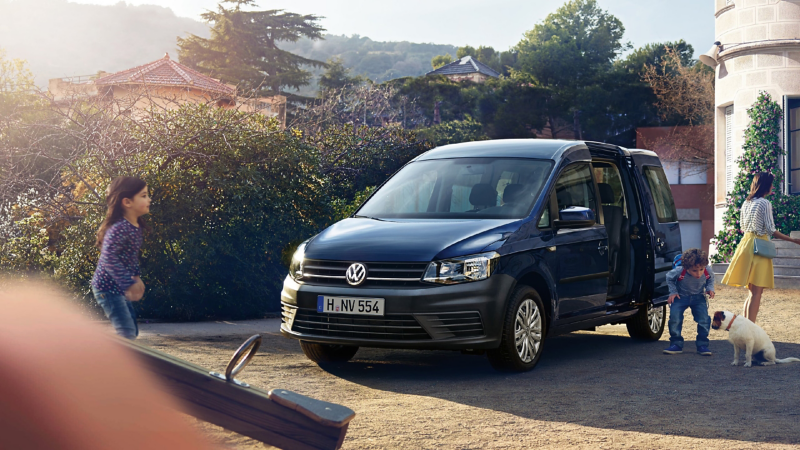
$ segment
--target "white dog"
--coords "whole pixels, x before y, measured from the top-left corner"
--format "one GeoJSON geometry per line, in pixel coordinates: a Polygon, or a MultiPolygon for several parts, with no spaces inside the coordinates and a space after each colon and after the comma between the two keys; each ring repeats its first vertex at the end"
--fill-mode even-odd
{"type": "Polygon", "coordinates": [[[759,356],[764,361],[755,363],[762,365],[771,365],[778,363],[800,362],[800,358],[791,357],[780,359],[776,359],[776,350],[769,337],[763,329],[745,317],[734,314],[728,311],[715,311],[711,327],[716,330],[724,327],[725,331],[729,331],[728,340],[734,345],[734,359],[732,365],[738,365],[740,349],[745,349],[745,367],[751,367],[753,355],[759,356]]]}

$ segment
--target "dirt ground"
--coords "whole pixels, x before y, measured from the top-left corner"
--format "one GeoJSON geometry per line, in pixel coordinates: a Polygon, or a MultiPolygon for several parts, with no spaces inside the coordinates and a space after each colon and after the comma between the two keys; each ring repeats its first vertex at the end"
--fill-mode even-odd
{"type": "MultiPolygon", "coordinates": [[[[711,358],[694,353],[695,325],[688,310],[684,322],[685,354],[670,356],[661,353],[669,338],[666,330],[660,342],[638,342],[628,338],[625,326],[604,326],[593,332],[579,332],[547,339],[542,359],[533,371],[519,375],[494,372],[485,357],[442,351],[361,349],[350,363],[324,370],[304,357],[297,342],[281,337],[272,325],[265,333],[260,353],[239,378],[263,389],[284,388],[319,399],[345,405],[357,412],[344,442],[344,449],[422,449],[630,448],[639,449],[701,448],[705,449],[800,448],[800,363],[748,368],[731,366],[733,352],[724,331],[711,331],[711,358]]],[[[168,336],[144,332],[141,342],[213,370],[221,369],[247,335],[168,336]]],[[[774,290],[766,291],[758,321],[774,341],[779,357],[800,356],[800,292],[774,290]]],[[[255,449],[272,448],[253,440],[187,417],[215,442],[232,449],[255,449]]],[[[746,290],[720,287],[709,309],[740,313],[746,290]]]]}

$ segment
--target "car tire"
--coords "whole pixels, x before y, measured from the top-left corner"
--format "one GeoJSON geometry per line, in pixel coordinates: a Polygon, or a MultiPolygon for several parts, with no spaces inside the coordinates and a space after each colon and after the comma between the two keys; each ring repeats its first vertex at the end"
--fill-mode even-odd
{"type": "Polygon", "coordinates": [[[503,328],[500,346],[486,352],[491,366],[500,371],[524,372],[533,369],[540,359],[544,346],[547,328],[547,322],[544,314],[545,310],[541,298],[536,290],[528,286],[520,286],[515,289],[510,297],[503,323],[503,328]],[[519,334],[519,339],[515,338],[519,334]]]}
{"type": "Polygon", "coordinates": [[[653,341],[659,340],[664,331],[666,320],[666,305],[655,307],[648,301],[647,305],[640,308],[639,312],[627,321],[626,324],[630,338],[653,341]]]}
{"type": "Polygon", "coordinates": [[[300,343],[303,353],[311,360],[317,363],[336,363],[347,362],[355,355],[359,348],[358,346],[354,346],[314,343],[301,340],[300,343]]]}

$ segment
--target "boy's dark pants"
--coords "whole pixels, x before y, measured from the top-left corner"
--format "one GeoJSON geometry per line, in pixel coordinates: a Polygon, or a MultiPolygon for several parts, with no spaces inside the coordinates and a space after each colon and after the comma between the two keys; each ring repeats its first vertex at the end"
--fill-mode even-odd
{"type": "Polygon", "coordinates": [[[681,334],[683,322],[684,313],[687,308],[691,308],[692,314],[694,319],[697,323],[697,330],[696,347],[709,346],[709,341],[708,337],[709,333],[711,320],[708,313],[708,304],[704,293],[694,295],[681,295],[679,299],[676,297],[670,308],[670,313],[668,325],[670,334],[670,342],[683,348],[684,340],[681,334]]]}

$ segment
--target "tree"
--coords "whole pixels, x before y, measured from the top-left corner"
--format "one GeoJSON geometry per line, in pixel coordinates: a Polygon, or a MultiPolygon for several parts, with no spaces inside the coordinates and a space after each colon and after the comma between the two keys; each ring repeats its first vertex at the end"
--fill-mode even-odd
{"type": "Polygon", "coordinates": [[[713,131],[715,94],[714,93],[714,72],[706,69],[704,65],[693,61],[686,65],[686,56],[676,48],[666,47],[657,64],[647,64],[641,78],[649,84],[658,100],[656,104],[662,120],[675,124],[669,135],[653,143],[647,143],[649,147],[665,146],[671,149],[671,159],[698,162],[701,166],[714,164],[714,135],[713,131]]]}
{"type": "Polygon", "coordinates": [[[353,85],[361,84],[364,79],[360,76],[351,76],[351,70],[345,67],[341,58],[332,58],[327,61],[327,70],[320,76],[319,83],[320,89],[323,91],[333,89],[338,89],[353,85]]]}
{"type": "Polygon", "coordinates": [[[434,70],[439,68],[452,62],[454,60],[450,54],[445,54],[443,55],[439,55],[432,57],[431,64],[434,70]]]}
{"type": "Polygon", "coordinates": [[[619,19],[599,8],[596,0],[571,0],[527,32],[515,48],[518,52],[517,69],[511,73],[518,79],[545,88],[548,92],[546,106],[546,111],[551,129],[556,130],[558,120],[574,124],[576,138],[582,137],[577,116],[595,96],[588,87],[598,87],[603,76],[610,71],[617,56],[630,45],[622,42],[624,28],[619,19]]]}
{"type": "Polygon", "coordinates": [[[279,10],[251,11],[242,10],[242,6],[255,6],[254,0],[222,0],[216,12],[209,11],[201,15],[211,26],[211,36],[208,40],[192,34],[185,38],[178,38],[179,56],[182,63],[229,83],[236,84],[246,90],[257,94],[276,95],[285,87],[296,89],[309,83],[312,75],[301,66],[323,67],[327,65],[323,62],[298,56],[278,48],[277,42],[294,42],[303,37],[321,40],[324,29],[316,24],[319,17],[312,15],[300,15],[279,10]],[[232,8],[225,8],[226,3],[234,4],[232,8]]]}

